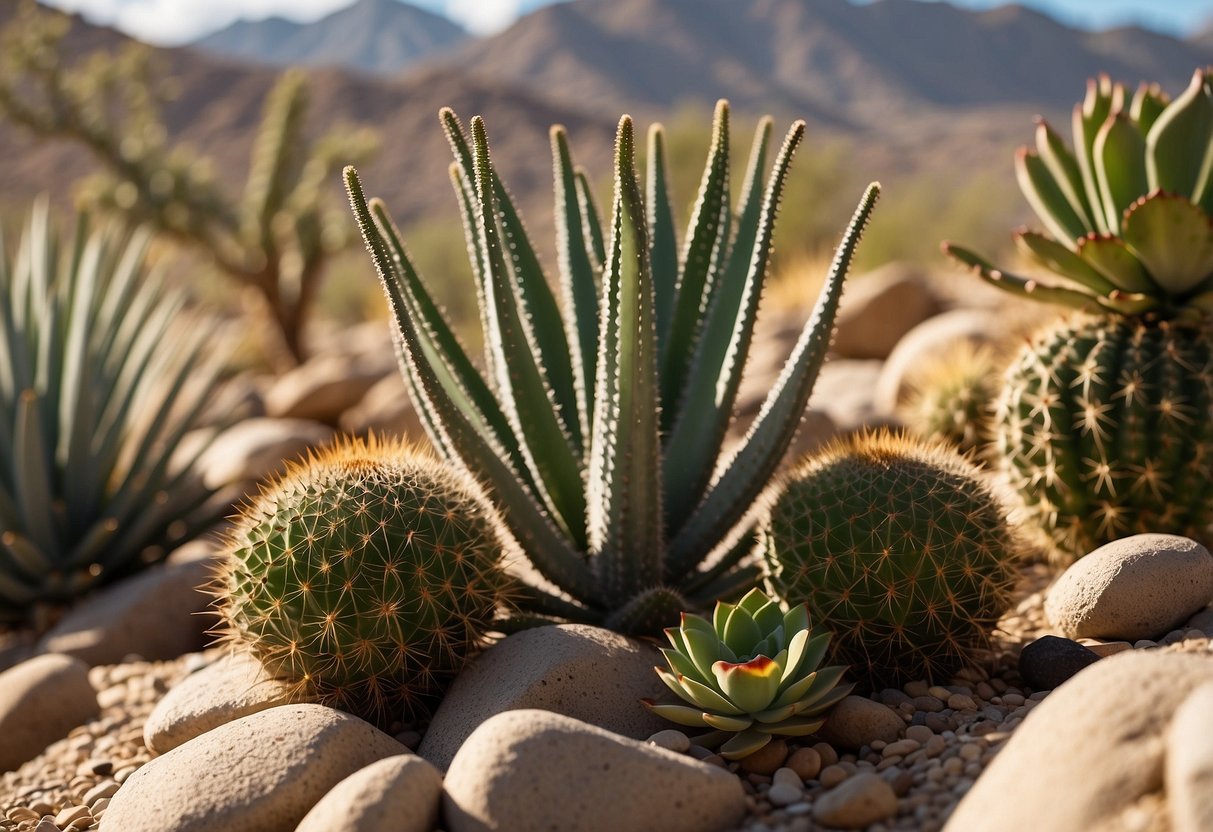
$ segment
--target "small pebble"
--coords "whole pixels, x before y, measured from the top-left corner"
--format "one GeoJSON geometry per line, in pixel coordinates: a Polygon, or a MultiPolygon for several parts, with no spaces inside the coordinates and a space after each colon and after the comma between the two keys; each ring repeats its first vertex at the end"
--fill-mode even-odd
{"type": "Polygon", "coordinates": [[[788,747],[786,741],[781,739],[774,739],[759,750],[740,760],[740,768],[747,773],[769,775],[782,766],[788,755],[788,747]]]}
{"type": "Polygon", "coordinates": [[[799,748],[791,754],[785,762],[786,766],[795,772],[802,781],[808,781],[816,778],[822,769],[822,758],[819,752],[814,748],[799,748]]]}
{"type": "Polygon", "coordinates": [[[657,732],[648,738],[648,742],[676,753],[685,753],[690,750],[691,742],[685,733],[672,729],[668,729],[657,732]]]}
{"type": "Polygon", "coordinates": [[[830,789],[845,781],[849,777],[849,772],[842,766],[838,764],[834,764],[826,767],[821,771],[818,779],[825,788],[830,789]]]}
{"type": "Polygon", "coordinates": [[[921,745],[927,743],[936,734],[924,725],[914,725],[907,728],[905,732],[906,738],[913,740],[921,745]]]}
{"type": "Polygon", "coordinates": [[[768,800],[774,805],[782,807],[790,805],[800,801],[803,797],[803,792],[801,788],[783,783],[775,783],[768,791],[766,795],[768,800]]]}
{"type": "Polygon", "coordinates": [[[829,766],[838,762],[839,757],[835,749],[829,744],[824,742],[820,742],[813,745],[812,749],[818,753],[822,766],[829,766]]]}

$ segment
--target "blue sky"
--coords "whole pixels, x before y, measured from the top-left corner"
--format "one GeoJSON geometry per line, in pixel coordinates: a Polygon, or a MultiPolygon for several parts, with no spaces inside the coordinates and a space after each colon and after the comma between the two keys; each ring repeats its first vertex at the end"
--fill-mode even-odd
{"type": "MultiPolygon", "coordinates": [[[[136,36],[160,44],[184,43],[224,26],[239,17],[254,18],[279,15],[299,20],[313,20],[353,2],[353,0],[42,0],[49,5],[83,13],[91,20],[114,25],[136,36]]],[[[1099,29],[1131,22],[1181,36],[1213,18],[1213,0],[1018,0],[1021,4],[1037,8],[1074,25],[1099,29]]],[[[488,34],[506,27],[520,14],[559,0],[413,0],[415,4],[449,16],[474,32],[488,34]]],[[[1003,4],[1004,0],[952,0],[955,4],[973,8],[989,8],[1003,4]]]]}

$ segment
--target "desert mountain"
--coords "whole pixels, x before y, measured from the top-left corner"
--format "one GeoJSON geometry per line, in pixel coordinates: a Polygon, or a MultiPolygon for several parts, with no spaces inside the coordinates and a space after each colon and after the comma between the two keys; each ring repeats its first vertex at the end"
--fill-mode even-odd
{"type": "Polygon", "coordinates": [[[391,75],[420,60],[446,52],[468,37],[465,31],[446,18],[398,0],[360,0],[312,23],[299,23],[276,16],[254,22],[241,20],[194,43],[202,51],[277,66],[295,65],[340,67],[391,75]]]}
{"type": "Polygon", "coordinates": [[[794,112],[828,123],[896,129],[889,119],[929,109],[959,111],[1002,106],[1026,106],[1046,111],[1065,108],[1080,96],[1087,78],[1102,70],[1133,84],[1142,79],[1158,80],[1173,91],[1183,87],[1195,66],[1213,60],[1213,45],[1182,41],[1133,27],[1090,34],[1072,29],[1044,15],[1012,5],[979,14],[940,2],[881,0],[865,5],[839,0],[580,0],[542,8],[493,38],[466,43],[450,61],[487,77],[528,85],[554,100],[606,108],[663,109],[691,99],[710,101],[722,96],[779,112],[794,112]]]}

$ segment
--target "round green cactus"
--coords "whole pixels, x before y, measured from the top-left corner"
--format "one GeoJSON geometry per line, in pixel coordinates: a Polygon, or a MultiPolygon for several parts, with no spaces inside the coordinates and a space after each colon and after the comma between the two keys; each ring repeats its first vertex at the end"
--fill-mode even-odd
{"type": "Polygon", "coordinates": [[[294,683],[298,697],[333,705],[385,727],[398,720],[423,717],[481,640],[502,603],[505,585],[496,521],[470,481],[430,455],[400,444],[346,440],[318,454],[271,484],[245,510],[230,539],[229,554],[217,582],[226,639],[250,650],[274,677],[294,683]]]}
{"type": "Polygon", "coordinates": [[[736,605],[718,601],[711,622],[695,614],[683,613],[680,627],[664,630],[673,648],[661,650],[671,670],[654,669],[673,693],[690,705],[657,704],[650,700],[641,700],[650,711],[680,725],[711,729],[695,741],[710,748],[721,744],[719,753],[727,759],[741,759],[766,746],[774,736],[805,736],[815,732],[825,723],[822,714],[850,692],[852,685],[839,685],[845,667],[819,667],[829,645],[829,633],[811,636],[808,607],[798,603],[784,613],[778,602],[754,588],[736,605]]]}
{"type": "Polygon", "coordinates": [[[882,432],[837,441],[793,471],[762,524],[763,548],[773,587],[788,603],[805,603],[834,632],[832,659],[851,665],[855,678],[875,689],[919,679],[942,679],[988,647],[989,633],[1007,605],[1022,547],[1005,507],[980,470],[940,440],[930,442],[882,432]]]}
{"type": "Polygon", "coordinates": [[[993,407],[1003,387],[995,352],[989,345],[977,345],[965,340],[959,340],[946,351],[922,364],[909,380],[910,394],[899,411],[907,427],[922,438],[943,438],[964,452],[982,456],[993,440],[993,407]]]}
{"type": "Polygon", "coordinates": [[[1208,476],[1213,441],[1213,341],[1185,327],[1125,317],[1079,317],[1039,335],[1008,369],[1005,388],[998,402],[996,446],[1005,470],[1029,511],[1052,536],[1055,557],[1065,561],[1125,535],[1162,530],[1201,538],[1213,513],[1213,480],[1208,476]]]}

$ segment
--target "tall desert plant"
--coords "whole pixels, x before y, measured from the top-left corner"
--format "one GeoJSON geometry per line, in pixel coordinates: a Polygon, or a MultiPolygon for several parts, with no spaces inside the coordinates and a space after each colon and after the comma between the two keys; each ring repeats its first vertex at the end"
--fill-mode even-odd
{"type": "Polygon", "coordinates": [[[563,128],[552,129],[559,267],[559,304],[507,190],[491,161],[485,124],[476,117],[469,137],[452,111],[440,115],[455,158],[451,169],[477,280],[486,347],[484,375],[474,366],[417,273],[383,204],[367,202],[354,170],[346,171],[353,207],[390,301],[405,378],[426,429],[439,452],[480,479],[534,565],[559,592],[532,587],[520,601],[539,615],[605,625],[626,632],[654,632],[687,607],[705,608],[752,585],[759,567],[746,564],[750,509],[791,442],[829,344],[845,275],[879,191],[870,185],[844,235],[816,309],[743,443],[730,455],[722,451],[765,280],[775,218],[791,159],[804,134],[802,121],[790,128],[763,187],[771,120],[760,122],[736,212],[729,198],[728,107],[723,101],[717,107],[709,155],[689,228],[678,244],[667,186],[663,130],[650,130],[645,191],[637,180],[632,119],[623,116],[617,131],[613,194],[606,226],[600,220],[585,174],[574,166],[563,128]]]}

